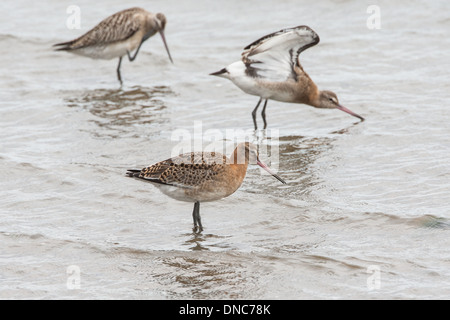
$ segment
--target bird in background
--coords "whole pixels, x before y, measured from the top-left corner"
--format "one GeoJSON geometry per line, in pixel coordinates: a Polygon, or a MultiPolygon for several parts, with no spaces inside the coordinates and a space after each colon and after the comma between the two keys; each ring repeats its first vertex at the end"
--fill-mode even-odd
{"type": "Polygon", "coordinates": [[[318,108],[329,109],[339,109],[363,121],[364,118],[341,105],[335,93],[319,89],[302,67],[299,60],[299,55],[305,50],[319,43],[319,37],[309,26],[299,26],[283,29],[265,36],[245,47],[240,60],[216,72],[209,74],[231,80],[234,84],[246,93],[260,97],[258,102],[252,113],[255,130],[257,129],[256,112],[264,99],[264,105],[261,113],[264,123],[264,130],[267,126],[266,109],[268,100],[274,100],[283,102],[305,104],[318,108]]]}
{"type": "Polygon", "coordinates": [[[250,143],[246,142],[239,144],[229,158],[220,153],[212,152],[195,152],[183,154],[157,163],[139,170],[128,170],[127,175],[138,179],[142,181],[150,182],[168,196],[176,200],[194,203],[193,217],[194,227],[194,232],[201,232],[203,229],[200,216],[200,203],[214,201],[227,197],[234,193],[241,185],[245,177],[248,165],[251,164],[257,164],[285,185],[286,182],[276,174],[265,164],[260,160],[256,146],[250,143]]]}
{"type": "Polygon", "coordinates": [[[54,45],[58,51],[66,51],[95,59],[104,59],[109,60],[115,58],[119,58],[119,62],[117,68],[117,76],[121,84],[122,80],[120,69],[123,56],[127,55],[130,62],[135,60],[140,48],[144,42],[158,32],[159,32],[170,60],[173,64],[173,61],[166,41],[164,32],[167,20],[164,14],[160,13],[155,14],[147,11],[141,8],[131,8],[116,13],[105,19],[85,34],[76,39],[70,41],[59,43],[54,45]],[[136,51],[132,54],[135,49],[136,51]]]}

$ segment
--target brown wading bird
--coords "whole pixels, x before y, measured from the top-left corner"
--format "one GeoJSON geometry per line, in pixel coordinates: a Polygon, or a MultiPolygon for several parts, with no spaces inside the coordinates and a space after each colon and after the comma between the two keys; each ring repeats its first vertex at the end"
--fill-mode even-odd
{"type": "Polygon", "coordinates": [[[233,63],[217,72],[211,74],[229,79],[237,86],[246,93],[261,97],[252,113],[255,130],[257,129],[256,114],[258,108],[262,101],[265,100],[261,115],[264,122],[264,130],[267,126],[265,113],[268,100],[274,100],[283,102],[307,104],[317,108],[338,109],[348,113],[364,121],[362,117],[339,104],[336,94],[330,91],[320,91],[302,67],[299,60],[299,56],[302,51],[319,43],[319,36],[310,28],[306,26],[291,27],[262,37],[244,48],[241,60],[233,63]]]}
{"type": "Polygon", "coordinates": [[[257,149],[255,145],[248,143],[240,143],[229,158],[222,154],[213,152],[195,152],[183,154],[157,163],[141,170],[128,170],[127,175],[133,177],[152,183],[168,196],[179,201],[194,202],[193,218],[194,226],[194,232],[201,232],[203,229],[199,211],[201,202],[215,201],[229,196],[235,192],[241,185],[246,174],[248,164],[257,164],[280,181],[285,184],[286,182],[272,171],[259,159],[257,149]]]}
{"type": "Polygon", "coordinates": [[[92,29],[80,37],[71,41],[55,44],[54,46],[59,47],[55,50],[66,51],[95,59],[108,59],[119,58],[119,62],[117,68],[117,74],[118,80],[122,83],[120,69],[123,56],[127,55],[130,62],[135,59],[143,42],[159,31],[170,60],[173,63],[165,38],[164,31],[166,23],[166,17],[161,13],[154,14],[140,8],[131,8],[116,13],[102,21],[92,29]],[[136,50],[132,56],[131,53],[134,50],[136,50]]]}

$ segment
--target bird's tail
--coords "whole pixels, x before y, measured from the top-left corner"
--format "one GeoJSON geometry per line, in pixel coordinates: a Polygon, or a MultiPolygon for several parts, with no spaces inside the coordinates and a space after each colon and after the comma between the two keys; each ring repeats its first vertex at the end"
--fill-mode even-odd
{"type": "Polygon", "coordinates": [[[141,170],[129,169],[128,169],[126,173],[127,176],[132,177],[139,177],[141,170]]]}
{"type": "Polygon", "coordinates": [[[72,45],[75,41],[73,40],[71,41],[70,41],[54,44],[53,47],[58,47],[54,49],[56,50],[54,51],[65,51],[70,50],[72,49],[72,45]]]}

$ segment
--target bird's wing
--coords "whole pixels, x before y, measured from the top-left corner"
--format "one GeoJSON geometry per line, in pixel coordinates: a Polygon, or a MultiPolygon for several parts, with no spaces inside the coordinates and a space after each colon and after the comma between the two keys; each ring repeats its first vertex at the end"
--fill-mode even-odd
{"type": "Polygon", "coordinates": [[[76,39],[71,41],[56,44],[53,46],[60,46],[59,50],[73,50],[96,45],[100,46],[125,40],[131,37],[139,30],[140,26],[139,20],[133,18],[135,14],[140,14],[142,9],[138,8],[131,8],[117,13],[105,19],[88,32],[76,39]]]}
{"type": "Polygon", "coordinates": [[[184,188],[194,188],[198,186],[204,181],[214,179],[215,176],[220,173],[223,168],[223,164],[227,163],[227,158],[221,154],[212,152],[211,153],[193,152],[194,153],[185,154],[159,162],[143,169],[139,172],[133,172],[131,170],[129,175],[152,182],[184,188]]]}
{"type": "Polygon", "coordinates": [[[273,81],[284,81],[290,78],[295,78],[294,66],[300,66],[299,57],[300,53],[306,49],[317,44],[320,40],[318,35],[310,28],[306,26],[296,26],[298,27],[284,29],[265,36],[257,40],[244,48],[242,55],[242,60],[246,66],[247,74],[251,76],[263,78],[273,81]]]}

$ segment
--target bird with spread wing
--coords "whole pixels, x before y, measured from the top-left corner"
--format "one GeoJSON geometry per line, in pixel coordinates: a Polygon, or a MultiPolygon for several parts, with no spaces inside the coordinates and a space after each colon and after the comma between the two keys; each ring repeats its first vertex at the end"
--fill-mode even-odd
{"type": "Polygon", "coordinates": [[[266,115],[267,100],[274,100],[284,102],[306,104],[317,108],[338,109],[348,113],[363,121],[364,118],[339,104],[336,94],[330,91],[321,91],[301,66],[299,56],[303,51],[319,43],[319,37],[309,26],[299,26],[283,29],[265,36],[257,40],[244,48],[241,59],[220,70],[210,74],[228,79],[246,93],[260,97],[258,102],[252,113],[255,130],[257,129],[256,114],[258,108],[264,99],[264,105],[261,113],[264,123],[264,130],[267,126],[266,115]]]}

